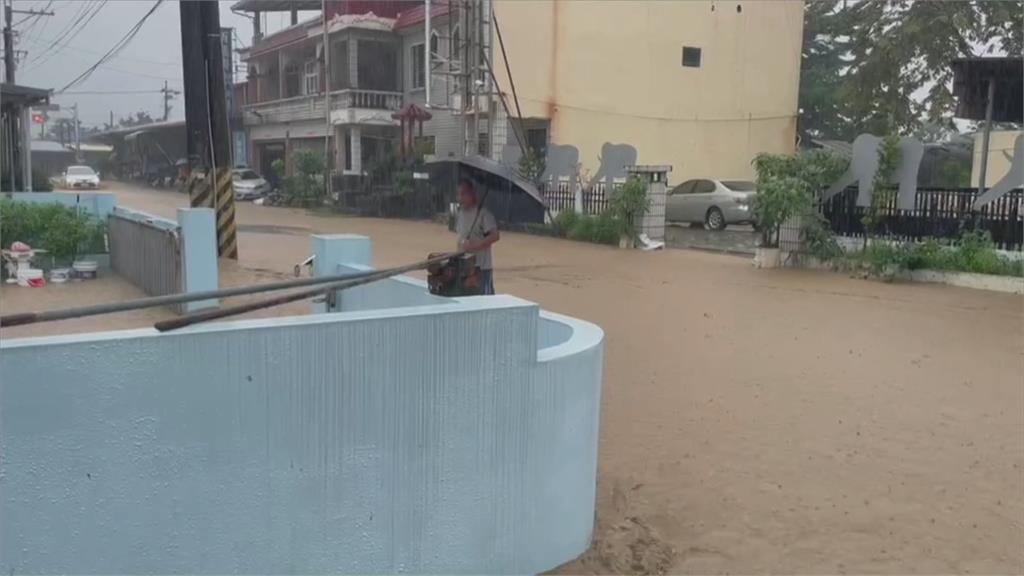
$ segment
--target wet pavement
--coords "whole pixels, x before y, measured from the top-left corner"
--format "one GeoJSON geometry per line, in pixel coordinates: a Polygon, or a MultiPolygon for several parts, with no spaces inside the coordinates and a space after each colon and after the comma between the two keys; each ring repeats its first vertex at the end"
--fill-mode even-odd
{"type": "Polygon", "coordinates": [[[742,255],[753,255],[755,250],[756,233],[751,226],[731,226],[723,230],[715,231],[683,224],[668,224],[665,231],[666,245],[671,248],[695,249],[742,255]]]}

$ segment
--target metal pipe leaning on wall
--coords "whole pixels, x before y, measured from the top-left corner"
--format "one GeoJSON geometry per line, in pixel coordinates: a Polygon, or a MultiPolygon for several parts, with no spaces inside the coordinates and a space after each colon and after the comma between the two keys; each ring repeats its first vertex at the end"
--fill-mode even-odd
{"type": "Polygon", "coordinates": [[[225,308],[200,311],[180,317],[161,321],[154,324],[154,328],[161,332],[172,330],[211,320],[218,319],[285,304],[325,294],[336,291],[359,286],[384,279],[409,271],[425,268],[431,264],[444,261],[464,253],[448,253],[423,261],[408,265],[375,272],[360,278],[351,279],[334,282],[311,289],[273,297],[268,299],[225,308]]]}
{"type": "Polygon", "coordinates": [[[181,303],[244,295],[316,285],[336,283],[372,277],[379,279],[426,267],[435,262],[461,254],[453,253],[443,256],[389,269],[284,281],[198,292],[174,294],[72,308],[35,312],[16,313],[0,316],[0,327],[9,327],[135,310],[181,303]]]}

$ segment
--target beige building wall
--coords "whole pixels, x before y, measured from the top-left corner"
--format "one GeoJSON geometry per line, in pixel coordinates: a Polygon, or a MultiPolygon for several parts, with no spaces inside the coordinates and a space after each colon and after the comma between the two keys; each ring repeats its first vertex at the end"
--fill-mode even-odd
{"type": "MultiPolygon", "coordinates": [[[[641,164],[672,164],[672,183],[695,177],[752,178],[751,159],[759,152],[787,153],[794,152],[802,27],[802,2],[781,0],[770,2],[739,1],[531,0],[494,0],[494,9],[503,34],[523,116],[550,119],[552,144],[575,144],[585,168],[595,172],[603,142],[633,144],[641,164]],[[700,68],[682,67],[684,45],[702,49],[700,68]]],[[[496,75],[513,108],[508,77],[495,36],[494,53],[496,75]]]]}
{"type": "MultiPolygon", "coordinates": [[[[1016,140],[1023,135],[1024,131],[1016,130],[993,130],[990,135],[990,143],[986,181],[987,187],[991,187],[1006,175],[1009,170],[1016,140]]],[[[974,136],[974,142],[971,183],[972,187],[979,187],[983,139],[983,132],[979,131],[974,136]]]]}

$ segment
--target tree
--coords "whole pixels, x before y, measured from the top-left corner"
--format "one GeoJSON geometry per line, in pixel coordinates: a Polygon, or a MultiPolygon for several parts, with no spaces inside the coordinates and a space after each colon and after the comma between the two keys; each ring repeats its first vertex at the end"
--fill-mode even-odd
{"type": "Polygon", "coordinates": [[[915,134],[927,123],[934,128],[923,133],[936,139],[954,129],[951,60],[960,57],[1021,53],[1024,35],[1020,22],[1024,1],[990,2],[936,2],[925,0],[819,0],[806,3],[801,86],[801,130],[814,137],[850,139],[861,132],[915,134]]]}
{"type": "Polygon", "coordinates": [[[842,73],[846,67],[843,58],[846,44],[843,34],[844,13],[839,10],[840,0],[820,0],[807,2],[805,6],[799,100],[801,129],[805,135],[820,138],[851,140],[855,135],[838,96],[842,86],[842,73]]]}
{"type": "Polygon", "coordinates": [[[120,118],[118,121],[118,125],[124,127],[130,127],[153,123],[154,121],[147,111],[140,110],[135,113],[134,116],[130,115],[125,118],[120,118]]]}

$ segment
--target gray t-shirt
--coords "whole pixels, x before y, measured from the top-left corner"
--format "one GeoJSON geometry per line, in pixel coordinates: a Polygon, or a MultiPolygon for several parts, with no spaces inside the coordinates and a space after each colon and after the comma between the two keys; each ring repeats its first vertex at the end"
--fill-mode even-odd
{"type": "MultiPolygon", "coordinates": [[[[457,236],[457,249],[461,250],[461,243],[467,239],[473,242],[480,241],[497,230],[497,225],[494,217],[491,212],[484,207],[479,207],[480,215],[477,219],[477,207],[467,209],[460,209],[457,215],[455,229],[457,236]]],[[[491,246],[482,251],[475,253],[476,263],[479,268],[485,270],[492,270],[492,263],[491,246]]]]}

